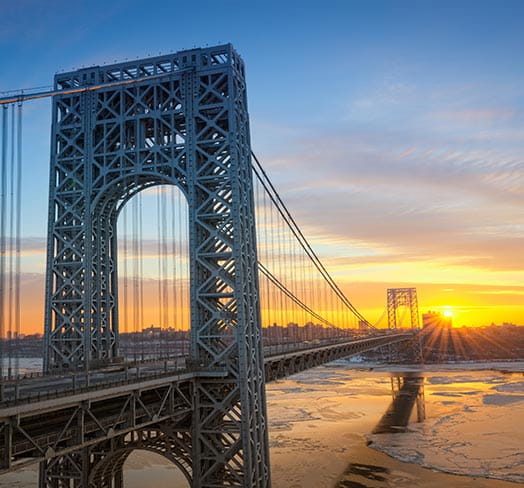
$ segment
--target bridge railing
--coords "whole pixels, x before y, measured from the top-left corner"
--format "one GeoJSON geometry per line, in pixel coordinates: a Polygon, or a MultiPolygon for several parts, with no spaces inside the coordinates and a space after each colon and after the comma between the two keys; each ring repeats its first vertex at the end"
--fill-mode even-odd
{"type": "Polygon", "coordinates": [[[172,358],[168,360],[158,361],[146,361],[142,363],[124,364],[117,368],[96,370],[80,373],[35,375],[25,378],[26,382],[20,378],[3,384],[0,399],[0,407],[5,407],[22,403],[29,403],[100,390],[133,383],[180,374],[194,372],[198,369],[194,367],[189,368],[186,362],[186,358],[172,358]],[[157,368],[151,368],[154,364],[157,368]],[[150,369],[145,369],[148,365],[150,369]]]}

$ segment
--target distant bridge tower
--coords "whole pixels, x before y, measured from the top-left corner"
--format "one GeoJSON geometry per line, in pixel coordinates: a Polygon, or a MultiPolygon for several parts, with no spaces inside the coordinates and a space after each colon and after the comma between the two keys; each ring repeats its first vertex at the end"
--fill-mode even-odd
{"type": "Polygon", "coordinates": [[[409,309],[410,327],[417,329],[419,328],[419,319],[417,295],[416,288],[391,288],[387,290],[387,304],[388,326],[391,329],[397,329],[401,322],[398,316],[398,311],[400,307],[405,307],[409,309]]]}
{"type": "MultiPolygon", "coordinates": [[[[186,435],[182,451],[190,454],[189,472],[193,487],[204,488],[219,487],[266,488],[270,486],[264,371],[259,304],[254,208],[244,63],[229,44],[107,66],[97,66],[55,76],[55,89],[62,92],[53,101],[45,330],[45,371],[85,369],[105,364],[119,356],[116,223],[119,212],[128,200],[142,189],[168,183],[179,187],[186,197],[189,207],[191,330],[191,362],[201,370],[192,388],[193,409],[188,426],[173,425],[170,431],[186,435]],[[206,377],[206,370],[224,371],[224,379],[206,377]]],[[[72,486],[72,473],[82,472],[82,480],[73,486],[88,488],[89,471],[97,470],[96,463],[104,458],[111,467],[120,443],[116,437],[110,448],[94,445],[55,461],[42,461],[40,487],[72,486]]],[[[121,486],[121,472],[110,473],[99,487],[121,486]]]]}

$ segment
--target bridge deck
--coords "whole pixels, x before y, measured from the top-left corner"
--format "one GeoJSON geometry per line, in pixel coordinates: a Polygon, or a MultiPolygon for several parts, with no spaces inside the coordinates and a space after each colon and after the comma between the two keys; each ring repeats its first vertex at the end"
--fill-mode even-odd
{"type": "MultiPolygon", "coordinates": [[[[193,408],[191,391],[192,380],[197,377],[215,378],[227,381],[227,372],[219,370],[188,369],[183,357],[162,361],[112,367],[87,374],[78,374],[32,377],[18,384],[12,382],[3,385],[3,400],[0,404],[0,473],[65,453],[165,421],[175,422],[180,426],[187,425],[193,408]]],[[[411,339],[412,334],[392,334],[328,344],[302,344],[300,349],[286,351],[284,346],[273,348],[270,355],[266,350],[265,368],[266,381],[272,381],[338,359],[390,344],[411,339]]]]}

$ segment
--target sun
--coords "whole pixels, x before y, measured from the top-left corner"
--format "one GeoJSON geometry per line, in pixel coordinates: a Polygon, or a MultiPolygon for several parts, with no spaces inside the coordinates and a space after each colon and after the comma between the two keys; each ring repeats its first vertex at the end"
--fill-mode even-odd
{"type": "Polygon", "coordinates": [[[444,309],[443,314],[446,317],[452,317],[453,315],[453,313],[451,309],[447,308],[448,309],[444,309]]]}

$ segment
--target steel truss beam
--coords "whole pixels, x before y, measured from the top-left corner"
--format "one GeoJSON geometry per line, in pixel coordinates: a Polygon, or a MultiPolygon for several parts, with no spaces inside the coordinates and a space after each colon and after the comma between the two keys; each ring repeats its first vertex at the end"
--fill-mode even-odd
{"type": "MultiPolygon", "coordinates": [[[[193,404],[193,379],[187,378],[175,381],[163,380],[146,381],[142,384],[129,385],[126,391],[118,392],[113,388],[101,389],[90,394],[91,399],[86,399],[86,394],[71,395],[71,397],[49,400],[3,409],[3,417],[0,429],[5,441],[0,446],[1,472],[32,463],[68,456],[73,458],[84,449],[93,447],[117,437],[128,436],[138,431],[150,429],[158,429],[162,423],[190,433],[193,404]]],[[[48,466],[62,466],[59,461],[54,461],[48,466]]]]}
{"type": "Polygon", "coordinates": [[[293,353],[272,356],[266,359],[265,365],[267,381],[272,381],[339,359],[351,356],[382,347],[386,345],[397,344],[407,341],[411,341],[413,335],[409,334],[397,334],[393,336],[378,337],[365,339],[338,344],[314,348],[308,351],[301,351],[293,353]]]}

